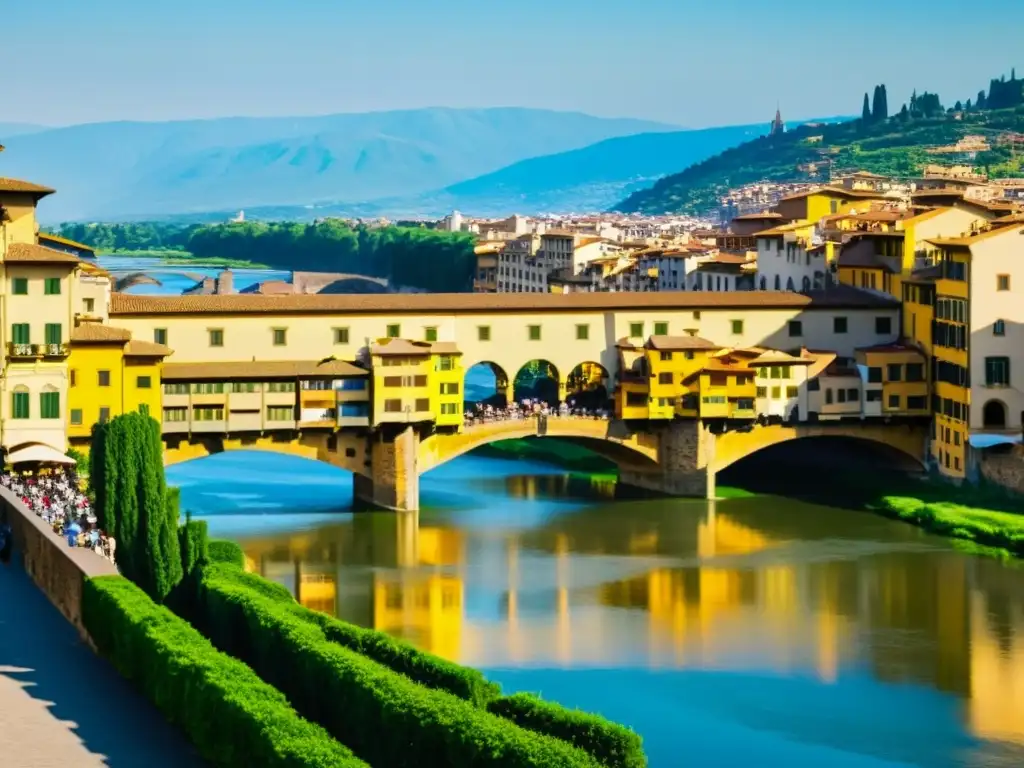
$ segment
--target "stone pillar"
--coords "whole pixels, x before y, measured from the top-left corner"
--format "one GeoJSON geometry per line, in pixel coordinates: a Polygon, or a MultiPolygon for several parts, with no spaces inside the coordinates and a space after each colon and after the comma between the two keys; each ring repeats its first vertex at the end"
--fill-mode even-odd
{"type": "Polygon", "coordinates": [[[709,440],[714,441],[698,421],[673,421],[659,432],[658,468],[652,472],[632,468],[620,470],[619,483],[666,495],[707,498],[714,493],[714,478],[706,471],[709,440]]]}
{"type": "Polygon", "coordinates": [[[397,434],[378,433],[374,438],[371,447],[371,476],[354,475],[353,492],[356,506],[398,511],[418,510],[419,500],[419,475],[418,460],[419,436],[410,425],[397,434]]]}

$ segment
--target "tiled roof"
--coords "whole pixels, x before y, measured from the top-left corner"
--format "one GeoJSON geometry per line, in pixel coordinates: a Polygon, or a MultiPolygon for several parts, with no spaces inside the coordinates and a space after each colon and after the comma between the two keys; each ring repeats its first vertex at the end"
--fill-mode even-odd
{"type": "Polygon", "coordinates": [[[676,350],[714,350],[721,349],[721,347],[706,339],[695,336],[677,336],[657,335],[649,337],[649,344],[652,349],[665,351],[676,350]]]}
{"type": "Polygon", "coordinates": [[[3,261],[13,263],[46,263],[76,265],[82,261],[79,257],[72,254],[52,249],[33,243],[15,243],[8,246],[7,253],[3,261]]]}
{"type": "Polygon", "coordinates": [[[873,345],[875,346],[857,348],[857,352],[894,354],[901,353],[911,353],[924,354],[916,347],[901,343],[888,343],[890,344],[873,345]]]}
{"type": "Polygon", "coordinates": [[[436,342],[431,344],[430,351],[433,354],[459,355],[461,352],[457,347],[455,342],[448,341],[444,342],[436,342]]]}
{"type": "Polygon", "coordinates": [[[129,330],[98,323],[82,323],[71,332],[70,339],[71,343],[119,343],[123,344],[131,340],[131,334],[129,330]]]}
{"type": "Polygon", "coordinates": [[[760,213],[753,213],[745,214],[733,217],[733,221],[773,220],[782,219],[783,217],[780,213],[769,211],[765,211],[760,213]]]}
{"type": "Polygon", "coordinates": [[[431,344],[424,342],[419,342],[396,338],[392,339],[381,340],[378,344],[373,345],[371,349],[371,354],[380,356],[401,355],[412,355],[425,356],[431,354],[431,344]]]}
{"type": "Polygon", "coordinates": [[[54,193],[54,189],[26,181],[4,177],[0,177],[0,192],[23,193],[35,194],[41,197],[54,193]]]}
{"type": "Polygon", "coordinates": [[[368,371],[345,361],[333,360],[325,361],[255,361],[192,363],[167,363],[163,366],[161,378],[167,381],[250,379],[298,378],[324,376],[366,376],[368,371]]]}
{"type": "Polygon", "coordinates": [[[749,362],[749,366],[772,365],[776,365],[785,364],[790,365],[809,364],[814,361],[810,358],[794,356],[779,350],[768,350],[749,362]]]}
{"type": "Polygon", "coordinates": [[[815,194],[822,194],[842,197],[864,199],[879,199],[884,197],[884,195],[875,191],[867,190],[850,190],[843,188],[826,186],[809,189],[783,197],[779,200],[793,200],[803,198],[815,194]]]}
{"type": "Polygon", "coordinates": [[[871,294],[837,286],[826,291],[807,294],[767,291],[694,292],[683,291],[638,293],[624,292],[592,292],[549,294],[539,293],[375,294],[301,295],[271,296],[236,294],[227,295],[153,296],[112,293],[109,314],[126,316],[184,314],[208,315],[285,314],[441,314],[506,312],[513,313],[676,309],[689,310],[712,309],[802,309],[822,307],[864,309],[890,305],[871,294]]]}
{"type": "Polygon", "coordinates": [[[969,236],[957,238],[939,238],[926,241],[938,247],[959,248],[968,248],[973,245],[978,243],[995,237],[1013,233],[1020,233],[1024,232],[1022,225],[1011,225],[1007,226],[999,226],[988,229],[969,236]]]}
{"type": "Polygon", "coordinates": [[[144,357],[165,357],[173,353],[171,348],[165,345],[141,340],[130,340],[124,350],[124,355],[144,357]]]}
{"type": "Polygon", "coordinates": [[[94,253],[95,249],[91,246],[75,241],[48,233],[41,233],[37,236],[41,240],[50,241],[77,249],[94,253]]]}

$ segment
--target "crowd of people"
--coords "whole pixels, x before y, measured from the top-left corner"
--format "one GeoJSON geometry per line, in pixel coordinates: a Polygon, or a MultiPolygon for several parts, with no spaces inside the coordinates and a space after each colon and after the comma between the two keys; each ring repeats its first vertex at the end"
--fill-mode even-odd
{"type": "Polygon", "coordinates": [[[563,402],[555,407],[542,400],[523,399],[519,402],[512,402],[503,407],[478,402],[464,414],[464,426],[471,427],[475,425],[500,421],[522,420],[538,416],[566,418],[597,419],[610,419],[610,412],[604,409],[580,407],[563,402]]]}
{"type": "Polygon", "coordinates": [[[28,472],[11,472],[0,475],[0,484],[21,499],[23,503],[68,542],[68,546],[88,548],[113,561],[116,544],[114,538],[100,529],[88,498],[74,469],[58,467],[28,472]]]}

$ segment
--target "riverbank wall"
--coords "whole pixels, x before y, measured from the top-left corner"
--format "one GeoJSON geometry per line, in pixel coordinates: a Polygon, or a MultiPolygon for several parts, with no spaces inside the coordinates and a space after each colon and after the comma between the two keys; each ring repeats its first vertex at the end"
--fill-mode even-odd
{"type": "Polygon", "coordinates": [[[71,547],[13,493],[5,488],[0,488],[0,513],[11,527],[13,539],[12,561],[19,564],[48,599],[76,629],[83,640],[92,646],[92,641],[83,623],[82,614],[83,589],[86,580],[94,577],[118,574],[113,563],[85,548],[71,547]]]}

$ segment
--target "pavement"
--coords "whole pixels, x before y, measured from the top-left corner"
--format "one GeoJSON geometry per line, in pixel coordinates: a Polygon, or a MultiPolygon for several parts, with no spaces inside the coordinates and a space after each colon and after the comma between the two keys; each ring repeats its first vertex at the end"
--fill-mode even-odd
{"type": "Polygon", "coordinates": [[[9,565],[0,565],[0,764],[6,768],[190,768],[205,765],[179,730],[169,724],[150,702],[132,688],[107,661],[95,655],[23,571],[14,557],[9,565]]]}

